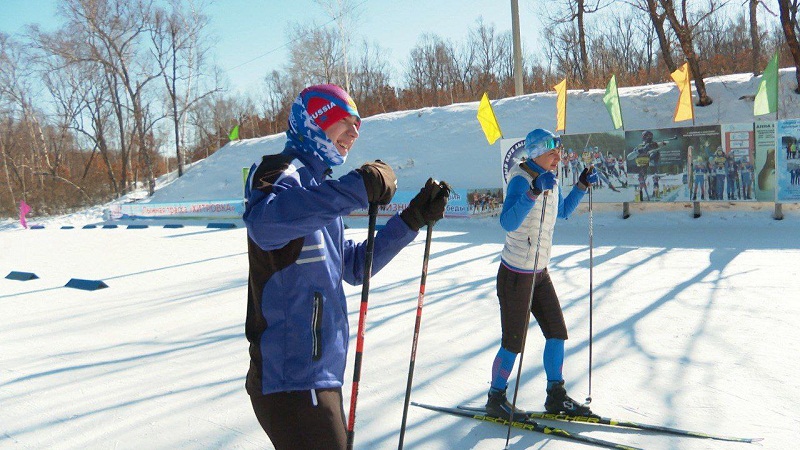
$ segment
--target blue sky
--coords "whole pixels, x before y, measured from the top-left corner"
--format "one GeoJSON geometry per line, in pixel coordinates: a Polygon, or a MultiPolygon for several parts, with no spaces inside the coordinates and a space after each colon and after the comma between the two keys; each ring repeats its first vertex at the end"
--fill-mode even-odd
{"type": "MultiPolygon", "coordinates": [[[[259,89],[260,80],[270,71],[282,69],[287,60],[287,43],[293,38],[287,35],[290,23],[326,23],[330,20],[313,0],[217,0],[205,10],[211,19],[210,28],[217,62],[226,72],[234,89],[241,91],[253,91],[259,89]]],[[[359,10],[360,20],[352,36],[357,43],[364,38],[386,50],[395,72],[395,79],[400,79],[402,68],[410,50],[424,33],[433,33],[456,42],[465,42],[468,28],[475,27],[480,16],[486,24],[494,24],[497,31],[511,30],[511,0],[356,0],[359,10]]],[[[56,29],[59,22],[55,17],[57,0],[0,0],[0,32],[13,35],[24,32],[24,24],[38,23],[46,30],[56,29]]],[[[533,52],[540,35],[541,25],[533,9],[534,1],[520,0],[521,37],[528,52],[533,52]]]]}

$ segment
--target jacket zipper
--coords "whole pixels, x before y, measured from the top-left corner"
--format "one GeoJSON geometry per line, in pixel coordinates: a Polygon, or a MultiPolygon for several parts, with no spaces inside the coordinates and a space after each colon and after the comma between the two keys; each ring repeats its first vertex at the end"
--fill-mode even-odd
{"type": "Polygon", "coordinates": [[[322,294],[318,292],[314,292],[314,299],[312,317],[312,359],[316,361],[321,358],[322,346],[322,315],[323,311],[322,294]]]}

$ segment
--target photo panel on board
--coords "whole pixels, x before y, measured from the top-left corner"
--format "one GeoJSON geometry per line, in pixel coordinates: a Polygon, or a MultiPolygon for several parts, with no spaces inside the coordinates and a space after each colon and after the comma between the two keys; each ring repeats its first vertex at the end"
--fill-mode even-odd
{"type": "Polygon", "coordinates": [[[753,123],[740,123],[738,124],[727,124],[721,125],[722,146],[726,157],[726,163],[727,175],[725,191],[725,200],[736,201],[755,201],[755,136],[753,123]]]}
{"type": "Polygon", "coordinates": [[[777,124],[774,177],[776,184],[776,192],[775,197],[776,201],[784,203],[793,202],[800,202],[800,141],[800,119],[781,120],[777,124]]]}
{"type": "Polygon", "coordinates": [[[757,201],[770,202],[775,201],[775,191],[777,186],[775,173],[776,135],[776,123],[771,121],[755,122],[754,127],[755,153],[754,158],[755,163],[754,168],[754,177],[755,197],[757,201]]]}
{"type": "Polygon", "coordinates": [[[725,159],[722,147],[719,126],[702,126],[677,128],[634,130],[625,132],[626,146],[628,150],[626,157],[631,178],[635,187],[634,202],[681,202],[694,200],[707,200],[716,197],[716,185],[711,185],[717,180],[711,179],[712,172],[716,167],[716,158],[725,159]]]}
{"type": "Polygon", "coordinates": [[[590,165],[594,166],[597,171],[599,180],[592,189],[593,201],[600,202],[617,203],[633,201],[633,188],[626,159],[624,132],[620,130],[609,132],[562,135],[562,140],[564,151],[559,172],[561,186],[570,187],[576,183],[581,172],[590,165]]]}

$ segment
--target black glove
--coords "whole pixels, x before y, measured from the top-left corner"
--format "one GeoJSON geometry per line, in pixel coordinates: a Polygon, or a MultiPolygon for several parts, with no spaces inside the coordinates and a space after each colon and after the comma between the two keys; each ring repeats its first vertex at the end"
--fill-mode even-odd
{"type": "Polygon", "coordinates": [[[397,188],[397,180],[393,170],[389,165],[379,160],[366,163],[356,170],[362,177],[367,194],[368,203],[376,203],[380,205],[386,205],[390,202],[397,188]]]}
{"type": "Polygon", "coordinates": [[[415,197],[410,201],[409,206],[399,214],[404,221],[412,230],[417,231],[426,224],[433,224],[444,216],[445,209],[451,190],[450,186],[445,182],[438,182],[429,177],[425,185],[415,197]]]}
{"type": "Polygon", "coordinates": [[[583,185],[585,188],[589,188],[595,183],[597,183],[598,179],[598,174],[596,170],[593,166],[584,169],[579,176],[579,183],[583,185]]]}
{"type": "Polygon", "coordinates": [[[533,195],[537,196],[544,191],[553,189],[556,183],[556,177],[554,173],[550,171],[544,171],[546,172],[537,175],[533,180],[531,184],[531,188],[533,195]]]}

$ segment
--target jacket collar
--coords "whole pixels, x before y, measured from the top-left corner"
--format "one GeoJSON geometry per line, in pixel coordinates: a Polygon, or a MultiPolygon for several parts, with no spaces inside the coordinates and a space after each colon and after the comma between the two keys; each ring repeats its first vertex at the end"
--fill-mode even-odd
{"type": "Polygon", "coordinates": [[[293,146],[291,141],[288,141],[282,153],[291,156],[292,158],[300,160],[318,182],[322,182],[327,174],[328,176],[332,171],[327,165],[326,163],[314,155],[310,155],[309,153],[299,150],[293,146]]]}
{"type": "Polygon", "coordinates": [[[524,164],[530,169],[534,171],[539,174],[544,173],[546,169],[544,169],[534,162],[533,159],[527,159],[524,164]]]}

